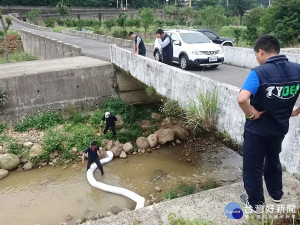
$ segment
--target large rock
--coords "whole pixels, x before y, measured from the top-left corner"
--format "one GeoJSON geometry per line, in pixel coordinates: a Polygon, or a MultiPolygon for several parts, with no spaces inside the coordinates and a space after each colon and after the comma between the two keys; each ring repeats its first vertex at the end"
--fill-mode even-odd
{"type": "Polygon", "coordinates": [[[117,214],[121,212],[122,211],[118,206],[112,205],[109,207],[109,209],[113,214],[117,214]]]}
{"type": "Polygon", "coordinates": [[[106,146],[103,147],[105,147],[109,150],[110,150],[114,147],[114,143],[111,139],[110,142],[109,140],[106,146]]]}
{"type": "Polygon", "coordinates": [[[31,158],[34,157],[38,156],[44,153],[45,151],[40,144],[34,144],[31,149],[29,153],[29,155],[31,158]]]}
{"type": "Polygon", "coordinates": [[[147,139],[151,148],[154,148],[157,144],[158,141],[157,134],[152,134],[148,136],[147,139]]]}
{"type": "Polygon", "coordinates": [[[126,153],[131,152],[129,151],[133,150],[133,145],[132,144],[128,142],[129,143],[125,143],[123,146],[123,151],[126,153]]]}
{"type": "Polygon", "coordinates": [[[175,138],[184,140],[188,138],[189,134],[187,130],[184,128],[180,126],[176,125],[177,126],[173,126],[172,130],[173,128],[174,132],[175,138]]]}
{"type": "Polygon", "coordinates": [[[102,142],[101,142],[103,147],[107,147],[107,145],[109,141],[108,139],[103,139],[102,142]]]}
{"type": "Polygon", "coordinates": [[[162,121],[161,126],[164,128],[171,128],[172,126],[172,122],[170,118],[168,117],[166,118],[162,121]]]}
{"type": "Polygon", "coordinates": [[[116,115],[117,120],[115,124],[116,129],[121,129],[122,128],[124,124],[124,120],[123,119],[120,115],[116,115]]]}
{"type": "Polygon", "coordinates": [[[8,175],[8,171],[4,169],[0,169],[0,180],[7,176],[8,175]]]}
{"type": "Polygon", "coordinates": [[[141,127],[145,129],[148,128],[152,127],[151,126],[151,122],[148,120],[143,120],[141,123],[141,127]]]}
{"type": "Polygon", "coordinates": [[[148,141],[147,138],[143,137],[139,137],[138,139],[137,137],[136,143],[138,148],[143,150],[149,148],[150,146],[148,141]]]}
{"type": "Polygon", "coordinates": [[[154,111],[151,115],[152,119],[158,120],[161,119],[161,115],[157,113],[154,113],[154,111]]]}
{"type": "Polygon", "coordinates": [[[109,150],[112,152],[113,152],[114,157],[119,157],[121,154],[123,150],[123,144],[120,144],[115,146],[111,149],[109,150]]]}
{"type": "Polygon", "coordinates": [[[29,160],[23,167],[23,168],[25,171],[29,170],[33,168],[33,162],[32,164],[29,160]]]}
{"type": "Polygon", "coordinates": [[[12,170],[16,168],[20,163],[20,158],[16,155],[8,153],[1,155],[0,156],[0,168],[7,170],[12,170]]]}
{"type": "Polygon", "coordinates": [[[22,145],[27,148],[31,148],[33,145],[33,143],[31,142],[26,142],[22,145]]]}
{"type": "Polygon", "coordinates": [[[173,141],[174,139],[174,130],[169,128],[165,129],[163,128],[155,132],[156,136],[157,135],[159,145],[160,144],[164,144],[169,141],[173,141]]]}
{"type": "Polygon", "coordinates": [[[123,150],[120,155],[120,158],[124,159],[128,157],[127,156],[125,152],[123,150]]]}

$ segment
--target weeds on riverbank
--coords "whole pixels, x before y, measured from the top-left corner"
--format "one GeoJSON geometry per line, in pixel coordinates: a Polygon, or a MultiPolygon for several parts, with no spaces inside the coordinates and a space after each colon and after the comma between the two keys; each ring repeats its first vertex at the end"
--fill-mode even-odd
{"type": "MultiPolygon", "coordinates": [[[[20,62],[36,60],[37,58],[27,53],[23,52],[16,52],[18,53],[13,53],[8,55],[8,62],[11,63],[20,62]]],[[[0,59],[0,64],[4,64],[5,62],[4,57],[1,56],[0,59]]]]}
{"type": "Polygon", "coordinates": [[[168,192],[166,193],[164,198],[167,199],[173,199],[193,194],[197,192],[203,191],[215,188],[220,186],[216,181],[210,180],[205,181],[207,182],[201,183],[197,188],[196,185],[190,185],[183,183],[178,184],[175,189],[170,188],[168,192]]]}
{"type": "Polygon", "coordinates": [[[175,213],[170,213],[168,216],[168,221],[169,221],[171,225],[214,225],[216,224],[210,221],[199,219],[191,219],[191,220],[183,218],[180,214],[182,212],[178,211],[179,215],[178,215],[175,213]]]}
{"type": "Polygon", "coordinates": [[[0,123],[0,135],[6,128],[7,130],[7,127],[5,123],[0,123]]]}

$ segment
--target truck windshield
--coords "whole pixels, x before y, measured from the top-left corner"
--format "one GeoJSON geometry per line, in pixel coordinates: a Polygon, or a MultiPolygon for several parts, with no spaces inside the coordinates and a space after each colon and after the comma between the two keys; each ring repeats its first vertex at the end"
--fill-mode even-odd
{"type": "Polygon", "coordinates": [[[202,43],[209,43],[211,42],[204,34],[200,33],[183,33],[181,34],[180,34],[184,42],[189,44],[202,43]]]}

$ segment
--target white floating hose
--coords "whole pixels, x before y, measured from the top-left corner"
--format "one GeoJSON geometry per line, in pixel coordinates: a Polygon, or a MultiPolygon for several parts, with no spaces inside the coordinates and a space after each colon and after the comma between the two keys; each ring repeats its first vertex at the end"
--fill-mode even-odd
{"type": "MultiPolygon", "coordinates": [[[[97,167],[98,166],[94,163],[93,163],[90,168],[87,172],[87,179],[91,186],[107,192],[109,192],[117,194],[122,195],[136,202],[136,206],[135,210],[139,209],[144,207],[145,203],[145,198],[131,191],[124,188],[108,185],[95,180],[93,174],[97,167]]],[[[105,158],[100,160],[100,161],[102,165],[109,162],[113,159],[113,154],[111,151],[107,151],[108,157],[105,158]]]]}

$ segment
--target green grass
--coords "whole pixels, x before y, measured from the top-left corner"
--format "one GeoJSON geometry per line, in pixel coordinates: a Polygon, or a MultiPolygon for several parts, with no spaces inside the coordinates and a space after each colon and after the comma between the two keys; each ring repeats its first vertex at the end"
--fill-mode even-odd
{"type": "MultiPolygon", "coordinates": [[[[18,53],[13,53],[8,55],[8,59],[9,63],[21,62],[28,61],[36,60],[37,58],[27,53],[23,52],[16,52],[18,53]]],[[[5,62],[4,56],[1,56],[0,59],[0,64],[4,64],[5,62]]]]}
{"type": "Polygon", "coordinates": [[[7,127],[5,123],[0,123],[0,135],[3,131],[4,132],[5,129],[7,129],[7,127]]]}
{"type": "Polygon", "coordinates": [[[64,122],[64,120],[58,113],[51,111],[47,111],[49,112],[42,112],[34,115],[30,115],[28,116],[20,122],[15,124],[14,129],[19,132],[24,132],[28,130],[29,129],[33,129],[44,130],[54,126],[58,124],[60,124],[64,122]]]}
{"type": "Polygon", "coordinates": [[[63,26],[55,26],[53,29],[54,32],[62,33],[62,30],[67,28],[63,26]]]}
{"type": "Polygon", "coordinates": [[[175,214],[177,213],[171,213],[169,214],[168,215],[168,221],[169,221],[171,225],[216,225],[213,222],[201,219],[191,219],[191,220],[183,218],[182,216],[178,215],[175,214]]]}

